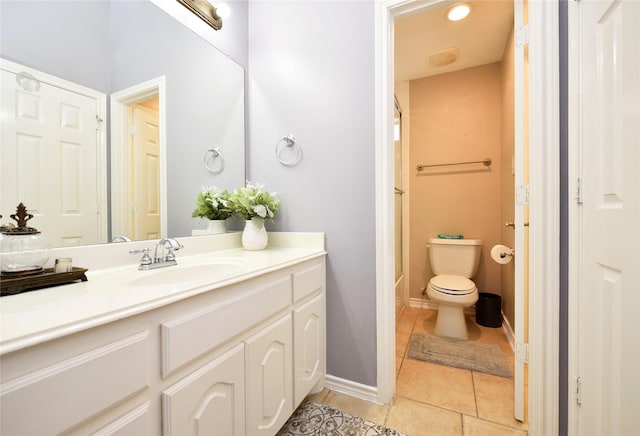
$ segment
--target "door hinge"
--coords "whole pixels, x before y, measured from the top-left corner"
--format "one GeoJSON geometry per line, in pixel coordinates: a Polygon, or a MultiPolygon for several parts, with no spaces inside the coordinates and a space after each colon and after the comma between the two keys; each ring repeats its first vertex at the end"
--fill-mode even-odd
{"type": "Polygon", "coordinates": [[[582,404],[582,381],[581,377],[576,377],[575,380],[575,396],[576,402],[578,405],[582,404]]]}
{"type": "Polygon", "coordinates": [[[129,134],[132,135],[136,135],[137,133],[137,129],[135,124],[131,124],[130,126],[129,124],[129,134]]]}
{"type": "Polygon", "coordinates": [[[528,25],[524,25],[517,28],[516,33],[516,47],[521,47],[529,44],[529,27],[528,25]]]}
{"type": "Polygon", "coordinates": [[[517,205],[524,205],[529,204],[529,186],[527,185],[518,185],[516,188],[516,201],[517,205]]]}
{"type": "Polygon", "coordinates": [[[577,204],[582,204],[583,202],[583,197],[582,180],[581,178],[577,178],[576,183],[576,197],[575,197],[577,204]]]}
{"type": "Polygon", "coordinates": [[[527,343],[516,343],[515,350],[515,356],[517,361],[521,363],[528,363],[529,361],[529,344],[527,343]]]}

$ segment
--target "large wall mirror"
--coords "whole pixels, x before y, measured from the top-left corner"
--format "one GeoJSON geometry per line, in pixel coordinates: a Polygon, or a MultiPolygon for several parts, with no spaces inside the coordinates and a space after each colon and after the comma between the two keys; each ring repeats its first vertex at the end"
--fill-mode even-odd
{"type": "Polygon", "coordinates": [[[203,186],[212,185],[229,190],[245,184],[244,71],[242,67],[150,1],[97,0],[93,1],[61,1],[1,0],[0,5],[0,55],[2,63],[2,140],[0,144],[0,214],[5,225],[19,202],[24,202],[35,216],[32,222],[57,247],[107,242],[120,235],[138,239],[187,236],[207,224],[191,216],[196,195],[203,186]]]}

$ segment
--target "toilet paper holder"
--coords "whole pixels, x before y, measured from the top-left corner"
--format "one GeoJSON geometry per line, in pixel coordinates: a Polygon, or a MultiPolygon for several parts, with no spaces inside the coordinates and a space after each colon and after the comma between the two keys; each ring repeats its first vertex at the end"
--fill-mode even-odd
{"type": "Polygon", "coordinates": [[[513,256],[515,255],[515,251],[516,250],[512,249],[509,251],[505,252],[503,251],[499,254],[501,258],[504,258],[508,256],[513,256]]]}
{"type": "Polygon", "coordinates": [[[515,249],[512,248],[505,245],[498,244],[493,246],[490,252],[491,258],[499,264],[505,264],[510,263],[513,259],[515,255],[515,249]]]}
{"type": "MultiPolygon", "coordinates": [[[[515,223],[513,222],[506,222],[505,225],[505,227],[511,227],[515,229],[515,223]]],[[[525,222],[524,225],[525,227],[529,227],[529,223],[527,222],[525,222]]]]}

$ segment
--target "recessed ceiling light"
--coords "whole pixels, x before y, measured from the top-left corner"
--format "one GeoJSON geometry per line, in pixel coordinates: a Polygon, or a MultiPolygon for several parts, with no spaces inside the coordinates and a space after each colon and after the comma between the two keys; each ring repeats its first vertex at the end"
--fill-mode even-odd
{"type": "Polygon", "coordinates": [[[448,10],[446,14],[447,19],[451,21],[458,21],[463,19],[468,16],[471,10],[471,5],[464,3],[456,5],[448,10]]]}

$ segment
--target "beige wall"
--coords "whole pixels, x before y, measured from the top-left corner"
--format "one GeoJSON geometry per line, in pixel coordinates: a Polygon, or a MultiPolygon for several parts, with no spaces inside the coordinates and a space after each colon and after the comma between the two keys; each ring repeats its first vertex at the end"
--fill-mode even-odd
{"type": "Polygon", "coordinates": [[[500,62],[412,81],[410,87],[410,193],[410,298],[422,298],[420,291],[432,277],[426,246],[427,239],[440,233],[462,234],[467,238],[479,238],[483,240],[483,251],[478,273],[474,280],[481,291],[501,293],[500,266],[491,260],[489,253],[492,246],[502,242],[501,172],[502,134],[502,70],[500,62]],[[416,165],[474,160],[479,160],[490,157],[494,163],[488,169],[480,164],[426,169],[419,174],[415,169],[416,165]]]}

